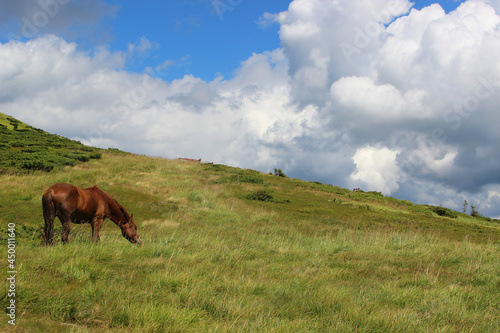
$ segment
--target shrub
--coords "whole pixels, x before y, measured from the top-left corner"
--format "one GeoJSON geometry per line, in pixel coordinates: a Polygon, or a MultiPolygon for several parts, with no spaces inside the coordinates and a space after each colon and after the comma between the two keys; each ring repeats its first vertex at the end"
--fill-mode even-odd
{"type": "Polygon", "coordinates": [[[383,198],[384,197],[382,193],[381,192],[373,191],[368,191],[370,192],[366,192],[366,193],[371,195],[375,197],[379,197],[383,198]]]}
{"type": "Polygon", "coordinates": [[[206,170],[213,170],[219,172],[225,172],[219,179],[214,182],[217,183],[240,183],[263,184],[264,182],[264,178],[259,172],[251,170],[238,170],[238,172],[234,172],[233,170],[228,167],[217,165],[209,164],[206,168],[206,170]]]}
{"type": "Polygon", "coordinates": [[[239,175],[239,181],[242,182],[256,184],[263,184],[264,182],[263,176],[259,174],[254,172],[252,173],[247,173],[249,172],[239,175]]]}
{"type": "Polygon", "coordinates": [[[22,162],[18,165],[23,169],[32,170],[51,171],[54,167],[54,165],[47,161],[37,158],[33,158],[35,159],[26,160],[22,162]]]}
{"type": "Polygon", "coordinates": [[[246,198],[249,200],[256,200],[266,202],[283,203],[288,204],[286,203],[291,203],[291,201],[287,199],[283,200],[279,200],[275,199],[273,193],[269,191],[265,190],[260,190],[255,192],[254,192],[247,195],[246,198]]]}
{"type": "Polygon", "coordinates": [[[458,216],[457,212],[454,211],[450,209],[440,206],[430,206],[431,210],[440,216],[450,217],[451,218],[457,218],[458,216]]]}
{"type": "Polygon", "coordinates": [[[94,153],[90,154],[90,159],[101,159],[102,157],[102,153],[98,152],[96,153],[94,153]]]}
{"type": "Polygon", "coordinates": [[[71,159],[74,159],[82,162],[86,162],[90,160],[90,156],[89,154],[81,153],[75,153],[65,156],[71,159]]]}
{"type": "Polygon", "coordinates": [[[25,144],[23,142],[17,141],[15,141],[11,143],[11,146],[14,147],[24,147],[25,144]]]}
{"type": "Polygon", "coordinates": [[[474,217],[481,217],[481,215],[478,210],[476,206],[473,204],[470,205],[471,209],[471,213],[470,215],[474,217]]]}
{"type": "Polygon", "coordinates": [[[264,190],[260,190],[253,193],[247,195],[247,199],[252,200],[257,200],[261,201],[270,202],[275,201],[273,194],[268,191],[264,190]]]}
{"type": "Polygon", "coordinates": [[[287,177],[283,172],[281,169],[276,169],[275,167],[274,171],[274,175],[276,176],[283,177],[287,178],[287,177]]]}

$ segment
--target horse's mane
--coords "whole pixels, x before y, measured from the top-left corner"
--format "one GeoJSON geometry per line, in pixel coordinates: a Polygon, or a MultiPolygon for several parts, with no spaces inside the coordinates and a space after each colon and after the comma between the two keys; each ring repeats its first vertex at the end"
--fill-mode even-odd
{"type": "Polygon", "coordinates": [[[104,191],[100,189],[97,185],[93,185],[93,189],[99,192],[106,200],[111,210],[118,212],[120,212],[125,219],[126,223],[130,220],[130,216],[124,207],[115,200],[104,191]]]}

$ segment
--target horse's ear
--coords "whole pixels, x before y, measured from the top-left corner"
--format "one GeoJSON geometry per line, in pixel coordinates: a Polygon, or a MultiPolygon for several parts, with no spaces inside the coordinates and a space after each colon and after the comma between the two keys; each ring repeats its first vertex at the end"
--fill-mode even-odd
{"type": "Polygon", "coordinates": [[[133,220],[133,212],[130,216],[130,220],[133,220]]]}

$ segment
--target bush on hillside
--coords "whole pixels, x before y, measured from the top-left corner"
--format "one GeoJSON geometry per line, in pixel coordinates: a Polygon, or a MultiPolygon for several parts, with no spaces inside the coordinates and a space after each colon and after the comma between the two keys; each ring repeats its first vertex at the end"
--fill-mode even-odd
{"type": "Polygon", "coordinates": [[[429,206],[433,212],[434,212],[440,216],[448,217],[452,218],[456,218],[458,217],[458,213],[450,209],[440,206],[429,206]]]}
{"type": "Polygon", "coordinates": [[[275,167],[274,172],[274,174],[275,176],[288,178],[285,174],[281,169],[276,169],[275,167]]]}
{"type": "Polygon", "coordinates": [[[53,135],[27,125],[13,118],[4,116],[0,114],[0,122],[3,116],[4,124],[0,124],[0,169],[3,172],[23,172],[35,170],[49,172],[58,166],[71,166],[75,165],[79,162],[86,162],[92,159],[100,159],[103,155],[95,148],[85,146],[79,142],[55,135],[53,135]],[[5,126],[9,123],[11,127],[5,126]]]}
{"type": "Polygon", "coordinates": [[[274,199],[274,194],[270,191],[264,190],[261,190],[251,193],[246,196],[246,199],[251,200],[256,200],[265,202],[284,203],[291,203],[291,201],[287,199],[285,200],[279,200],[275,198],[274,199]]]}
{"type": "Polygon", "coordinates": [[[260,201],[271,202],[275,201],[273,194],[268,191],[264,190],[261,190],[254,192],[247,195],[247,199],[252,200],[256,200],[260,201]]]}
{"type": "Polygon", "coordinates": [[[239,181],[241,182],[255,184],[263,184],[264,182],[263,176],[256,172],[247,172],[237,176],[239,176],[239,181]]]}

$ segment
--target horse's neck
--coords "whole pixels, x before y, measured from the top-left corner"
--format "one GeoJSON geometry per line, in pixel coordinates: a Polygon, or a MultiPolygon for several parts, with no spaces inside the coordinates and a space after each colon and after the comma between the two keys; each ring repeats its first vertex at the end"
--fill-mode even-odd
{"type": "Polygon", "coordinates": [[[106,195],[105,197],[107,201],[107,204],[109,212],[109,217],[112,221],[116,223],[120,223],[124,218],[126,221],[126,217],[122,212],[121,207],[118,203],[117,201],[106,195]]]}

